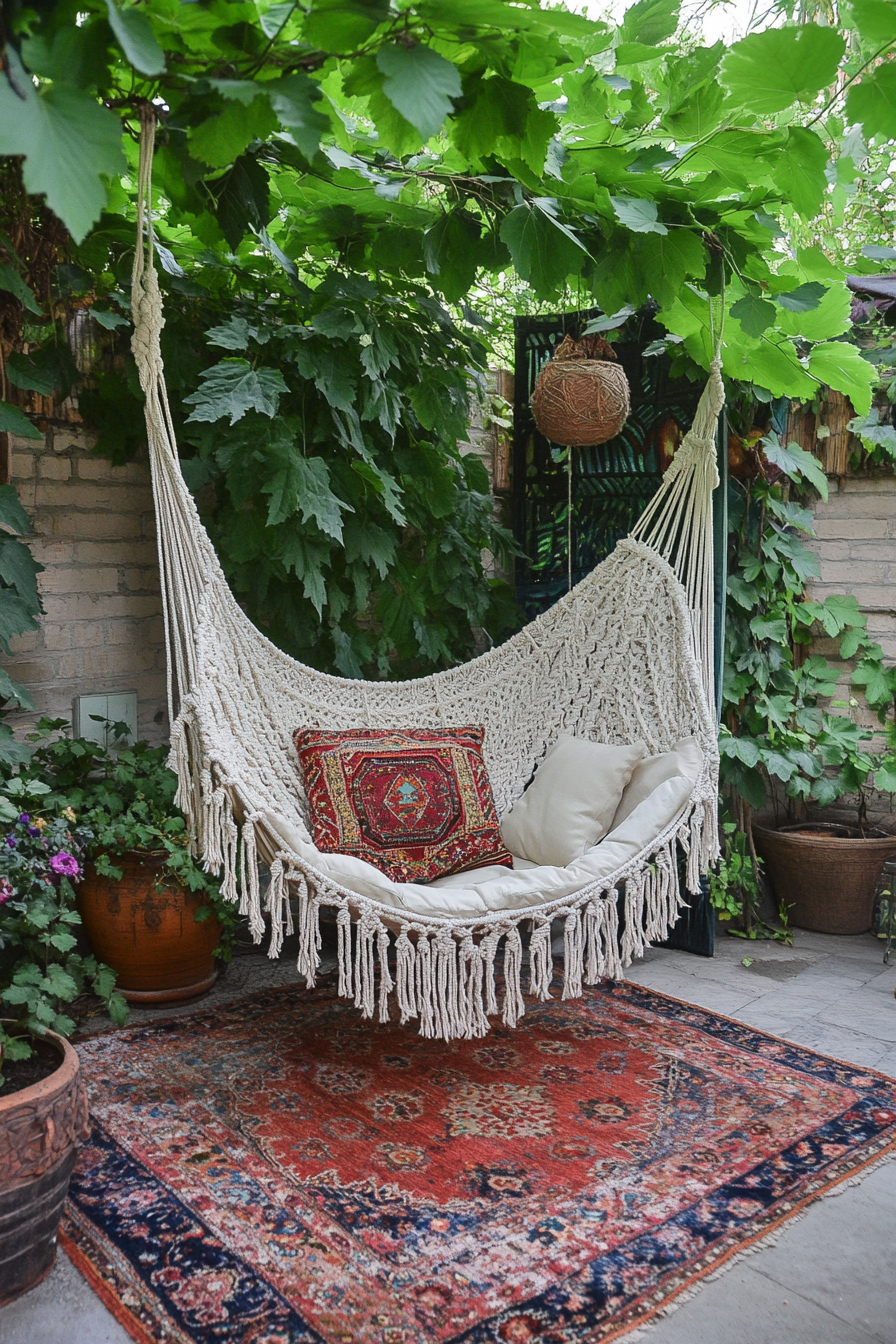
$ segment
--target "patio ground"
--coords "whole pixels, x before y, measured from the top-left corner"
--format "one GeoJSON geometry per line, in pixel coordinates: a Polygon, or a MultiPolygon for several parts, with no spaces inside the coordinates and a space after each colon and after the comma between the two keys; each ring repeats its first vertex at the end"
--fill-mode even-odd
{"type": "MultiPolygon", "coordinates": [[[[893,1272],[894,1228],[896,1224],[896,1162],[872,1170],[860,1183],[844,1185],[837,1196],[820,1200],[799,1220],[788,1224],[777,1242],[765,1241],[648,1329],[644,1344],[896,1344],[896,1295],[893,1272]]],[[[855,1064],[875,1068],[896,1077],[896,956],[888,968],[882,965],[882,944],[867,934],[849,939],[797,931],[793,948],[719,937],[715,959],[705,959],[656,948],[628,972],[632,980],[855,1064]],[[741,964],[746,956],[754,958],[749,969],[741,964]]],[[[127,1344],[130,1340],[61,1251],[54,1272],[36,1289],[0,1312],[1,1344],[127,1344]]],[[[236,957],[212,995],[182,1011],[189,1012],[271,985],[294,981],[294,958],[271,963],[259,951],[236,957]]],[[[145,1010],[132,1014],[131,1022],[150,1020],[158,1014],[145,1010]]]]}

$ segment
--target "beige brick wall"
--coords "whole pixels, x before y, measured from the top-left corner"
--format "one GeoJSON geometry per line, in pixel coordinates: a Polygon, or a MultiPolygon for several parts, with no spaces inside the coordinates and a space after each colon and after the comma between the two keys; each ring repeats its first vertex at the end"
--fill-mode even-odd
{"type": "Polygon", "coordinates": [[[816,538],[812,545],[821,562],[821,577],[810,585],[812,596],[820,600],[832,593],[854,594],[867,617],[869,633],[880,643],[887,661],[896,662],[896,478],[888,476],[879,478],[847,477],[840,483],[830,478],[828,502],[819,500],[814,509],[816,538]]]}
{"type": "MultiPolygon", "coordinates": [[[[168,735],[165,683],[165,654],[152,496],[148,468],[143,462],[117,467],[89,453],[91,440],[83,429],[48,427],[43,441],[12,439],[12,481],[35,527],[31,545],[36,559],[46,567],[37,579],[45,611],[38,631],[17,637],[11,658],[0,656],[0,663],[32,692],[37,713],[70,719],[75,695],[136,690],[138,698],[138,734],[156,744],[168,735]]],[[[7,720],[23,731],[36,716],[19,714],[7,720]]]]}
{"type": "MultiPolygon", "coordinates": [[[[867,620],[868,633],[881,645],[887,663],[896,663],[896,476],[828,478],[829,501],[818,500],[814,507],[816,538],[809,543],[820,559],[820,577],[809,584],[810,595],[819,601],[832,594],[854,594],[867,620]]],[[[858,721],[874,730],[873,750],[884,747],[883,731],[875,715],[862,706],[852,711],[858,721]]],[[[838,665],[838,641],[819,638],[812,649],[838,665]]],[[[871,800],[871,813],[894,815],[894,800],[890,795],[875,795],[871,800]]],[[[849,698],[848,666],[840,664],[842,671],[838,700],[849,698]]],[[[850,801],[847,797],[838,810],[848,815],[850,801]]]]}

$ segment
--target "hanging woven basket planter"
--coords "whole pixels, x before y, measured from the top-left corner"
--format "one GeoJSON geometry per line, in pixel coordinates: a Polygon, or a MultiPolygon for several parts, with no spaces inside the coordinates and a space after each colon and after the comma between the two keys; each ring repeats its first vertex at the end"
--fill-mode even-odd
{"type": "Polygon", "coordinates": [[[557,444],[580,447],[601,444],[615,437],[624,425],[630,410],[629,383],[612,347],[602,337],[594,335],[577,342],[567,335],[539,374],[532,400],[533,413],[539,432],[557,444]]]}

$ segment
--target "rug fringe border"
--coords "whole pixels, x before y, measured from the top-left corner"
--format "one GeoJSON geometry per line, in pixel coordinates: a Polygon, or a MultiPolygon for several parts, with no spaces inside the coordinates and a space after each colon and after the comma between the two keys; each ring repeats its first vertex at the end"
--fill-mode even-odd
{"type": "Polygon", "coordinates": [[[67,1233],[60,1228],[58,1234],[58,1243],[78,1271],[115,1319],[138,1344],[158,1344],[158,1336],[149,1333],[117,1295],[90,1260],[67,1233]]]}
{"type": "Polygon", "coordinates": [[[626,1336],[629,1344],[639,1344],[650,1339],[653,1331],[663,1318],[670,1316],[699,1295],[707,1285],[721,1278],[747,1258],[779,1243],[790,1227],[805,1218],[815,1203],[841,1195],[846,1188],[859,1187],[871,1173],[896,1161],[896,1140],[882,1152],[874,1155],[833,1180],[824,1188],[807,1195],[791,1210],[780,1215],[764,1229],[756,1232],[742,1243],[721,1254],[711,1267],[697,1271],[678,1289],[669,1294],[663,1303],[641,1315],[629,1325],[623,1325],[601,1339],[600,1344],[608,1344],[626,1336]]]}

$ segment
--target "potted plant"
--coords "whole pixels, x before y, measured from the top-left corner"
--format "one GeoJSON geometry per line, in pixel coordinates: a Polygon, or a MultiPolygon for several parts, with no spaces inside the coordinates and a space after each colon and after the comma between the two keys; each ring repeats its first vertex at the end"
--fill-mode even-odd
{"type": "Polygon", "coordinates": [[[51,788],[39,780],[15,777],[0,782],[0,1306],[31,1288],[49,1272],[55,1260],[57,1231],[78,1144],[87,1136],[87,1103],[77,1055],[66,1040],[77,1024],[65,1009],[87,988],[99,996],[115,1022],[123,1023],[128,1009],[114,987],[115,973],[78,949],[74,883],[80,879],[91,832],[79,823],[72,806],[51,797],[51,788]]]}
{"type": "MultiPolygon", "coordinates": [[[[884,666],[881,647],[869,637],[855,597],[834,594],[821,603],[806,598],[805,582],[818,574],[818,561],[800,537],[811,534],[811,515],[796,495],[809,484],[826,498],[828,484],[816,459],[793,442],[784,447],[772,431],[762,439],[764,458],[781,472],[777,482],[758,477],[731,487],[726,676],[721,734],[722,780],[757,878],[763,861],[778,903],[797,926],[833,933],[861,933],[870,927],[874,889],[885,861],[896,853],[896,837],[868,824],[870,793],[896,791],[896,738],[893,721],[896,670],[884,666]],[[835,699],[841,670],[806,649],[818,632],[836,642],[841,659],[853,663],[849,700],[835,699]],[[870,751],[875,733],[868,722],[861,723],[861,697],[884,725],[884,750],[870,751]],[[847,797],[856,801],[855,822],[825,818],[825,812],[847,797]],[[754,810],[765,810],[761,823],[753,821],[754,810]]],[[[762,880],[747,885],[758,891],[762,880]]]]}
{"type": "Polygon", "coordinates": [[[131,746],[124,742],[125,724],[109,725],[112,747],[58,735],[65,721],[42,721],[37,727],[45,742],[35,750],[32,766],[72,800],[92,834],[84,878],[78,893],[78,907],[93,950],[116,971],[120,993],[130,1002],[144,1004],[183,1002],[207,992],[217,979],[216,960],[229,960],[239,910],[220,896],[220,883],[204,872],[193,856],[185,818],[173,802],[178,781],[166,765],[167,751],[141,742],[131,746]]]}

